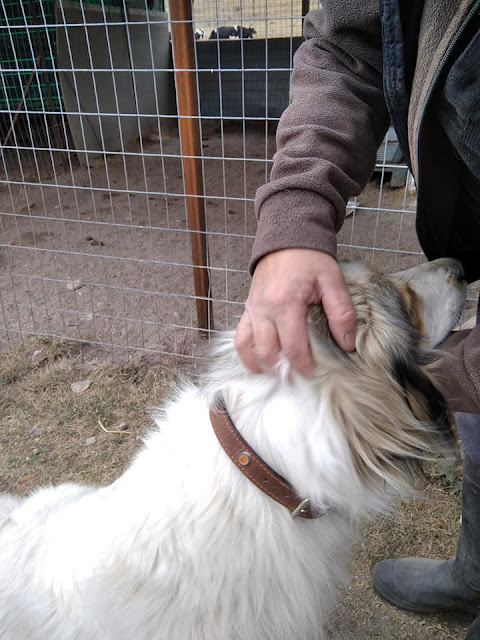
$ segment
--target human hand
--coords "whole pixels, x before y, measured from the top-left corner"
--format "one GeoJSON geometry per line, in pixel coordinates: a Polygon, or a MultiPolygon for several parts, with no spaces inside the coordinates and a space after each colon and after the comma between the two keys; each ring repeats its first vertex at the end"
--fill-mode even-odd
{"type": "Polygon", "coordinates": [[[341,348],[347,351],[354,351],[355,327],[355,311],[340,268],[335,259],[325,252],[307,249],[284,249],[267,255],[260,260],[254,273],[249,295],[235,335],[235,346],[243,363],[254,373],[272,370],[277,363],[279,351],[283,351],[293,368],[303,375],[313,375],[314,363],[309,344],[306,321],[307,307],[312,304],[322,304],[327,317],[332,335],[341,348]]]}

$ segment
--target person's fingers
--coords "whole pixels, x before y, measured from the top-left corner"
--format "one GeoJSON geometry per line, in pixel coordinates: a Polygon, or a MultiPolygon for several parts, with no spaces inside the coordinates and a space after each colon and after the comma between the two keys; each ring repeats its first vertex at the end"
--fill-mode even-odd
{"type": "Polygon", "coordinates": [[[264,371],[273,371],[279,360],[280,343],[276,325],[272,320],[264,317],[253,324],[255,360],[258,366],[264,371]]]}
{"type": "Polygon", "coordinates": [[[306,318],[308,305],[321,304],[324,308],[333,338],[344,351],[352,351],[355,347],[356,319],[352,301],[348,292],[341,269],[335,259],[327,253],[306,249],[287,249],[269,254],[260,260],[253,277],[245,312],[237,329],[235,346],[243,363],[253,372],[273,370],[278,362],[279,352],[283,351],[294,369],[306,376],[313,374],[314,364],[309,342],[306,318]]]}
{"type": "Polygon", "coordinates": [[[269,370],[273,370],[278,361],[278,357],[280,346],[276,327],[275,323],[265,318],[261,319],[254,327],[248,312],[249,311],[245,311],[238,325],[234,341],[235,346],[244,365],[254,373],[260,373],[269,370]]]}
{"type": "Polygon", "coordinates": [[[321,302],[328,320],[330,330],[334,339],[341,348],[346,351],[353,351],[355,348],[355,340],[356,318],[351,297],[348,291],[340,268],[332,270],[329,274],[327,284],[319,283],[321,291],[321,302]]]}
{"type": "Polygon", "coordinates": [[[234,340],[234,345],[243,364],[254,373],[262,373],[262,369],[257,362],[256,357],[254,337],[253,329],[248,312],[245,311],[242,316],[238,324],[234,340]]]}
{"type": "Polygon", "coordinates": [[[279,318],[277,323],[281,348],[290,363],[295,370],[301,374],[308,377],[312,375],[314,370],[314,362],[310,347],[306,321],[306,307],[297,306],[291,310],[288,314],[279,318]]]}

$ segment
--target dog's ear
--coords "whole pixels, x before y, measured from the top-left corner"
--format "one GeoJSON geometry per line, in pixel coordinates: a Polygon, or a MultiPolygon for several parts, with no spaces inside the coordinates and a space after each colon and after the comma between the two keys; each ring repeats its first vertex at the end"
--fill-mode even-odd
{"type": "Polygon", "coordinates": [[[456,441],[453,431],[453,423],[444,398],[427,367],[428,363],[419,364],[414,356],[410,357],[404,355],[395,360],[393,371],[395,378],[403,390],[405,401],[416,418],[424,423],[433,425],[442,441],[443,445],[452,451],[456,446],[456,441]]]}

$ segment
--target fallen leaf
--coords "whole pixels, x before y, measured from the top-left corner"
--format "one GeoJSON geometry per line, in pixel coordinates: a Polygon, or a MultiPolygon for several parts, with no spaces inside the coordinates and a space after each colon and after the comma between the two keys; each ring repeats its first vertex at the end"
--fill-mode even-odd
{"type": "Polygon", "coordinates": [[[46,359],[47,359],[48,355],[45,351],[44,353],[44,348],[40,349],[38,349],[33,352],[31,360],[33,365],[36,366],[41,363],[46,359]]]}
{"type": "Polygon", "coordinates": [[[21,483],[19,484],[23,484],[35,478],[38,474],[37,473],[34,473],[30,474],[21,478],[19,482],[21,483]]]}
{"type": "Polygon", "coordinates": [[[71,390],[75,393],[79,394],[83,393],[89,388],[91,384],[91,380],[88,379],[75,382],[71,384],[71,390]]]}

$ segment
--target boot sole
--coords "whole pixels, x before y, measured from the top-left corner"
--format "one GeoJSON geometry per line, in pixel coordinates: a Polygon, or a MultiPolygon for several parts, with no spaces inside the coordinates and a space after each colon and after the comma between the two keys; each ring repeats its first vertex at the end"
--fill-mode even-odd
{"type": "Polygon", "coordinates": [[[476,607],[471,607],[453,602],[442,606],[432,607],[425,607],[417,606],[413,604],[396,597],[380,592],[374,585],[373,587],[375,592],[381,599],[398,608],[403,610],[421,614],[431,614],[453,612],[457,612],[469,614],[476,616],[480,613],[480,606],[476,607]]]}

